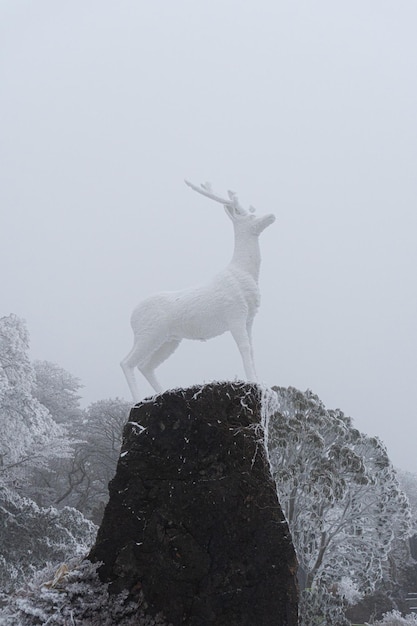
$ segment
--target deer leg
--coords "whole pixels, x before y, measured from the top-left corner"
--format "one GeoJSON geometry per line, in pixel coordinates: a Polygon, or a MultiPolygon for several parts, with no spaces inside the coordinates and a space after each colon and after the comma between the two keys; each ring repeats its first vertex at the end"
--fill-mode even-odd
{"type": "Polygon", "coordinates": [[[253,382],[257,380],[253,359],[251,340],[250,334],[245,325],[241,325],[230,328],[230,331],[237,345],[241,355],[245,373],[247,380],[253,382]]]}
{"type": "Polygon", "coordinates": [[[140,400],[140,396],[135,375],[135,368],[139,359],[139,351],[138,346],[134,345],[134,346],[127,356],[124,358],[120,364],[123,371],[131,393],[134,402],[138,402],[140,400]]]}
{"type": "Polygon", "coordinates": [[[252,316],[247,322],[247,323],[246,327],[250,345],[250,350],[252,366],[255,373],[255,380],[257,380],[257,377],[255,365],[254,354],[252,336],[252,328],[254,319],[252,316]]]}
{"type": "Polygon", "coordinates": [[[158,394],[162,389],[159,383],[152,372],[156,365],[153,365],[153,360],[160,351],[163,346],[161,341],[153,336],[146,339],[136,336],[132,350],[128,354],[121,362],[121,366],[124,373],[133,398],[134,402],[140,401],[140,396],[135,375],[136,366],[143,374],[158,394]]]}
{"type": "Polygon", "coordinates": [[[142,366],[143,367],[139,368],[141,372],[146,379],[152,387],[156,392],[156,393],[160,393],[164,390],[160,384],[155,375],[154,370],[150,370],[142,366]]]}
{"type": "Polygon", "coordinates": [[[163,390],[153,371],[175,351],[181,340],[173,340],[164,343],[154,352],[144,365],[139,365],[138,367],[144,376],[155,390],[158,394],[163,390]]]}

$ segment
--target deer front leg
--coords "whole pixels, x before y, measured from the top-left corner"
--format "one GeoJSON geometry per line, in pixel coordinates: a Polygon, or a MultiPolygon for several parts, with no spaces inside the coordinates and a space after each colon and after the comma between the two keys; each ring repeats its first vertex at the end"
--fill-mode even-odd
{"type": "Polygon", "coordinates": [[[243,363],[245,374],[248,381],[253,382],[257,382],[257,377],[253,360],[253,353],[250,334],[246,326],[246,323],[230,327],[230,331],[236,343],[241,355],[243,363]]]}
{"type": "MultiPolygon", "coordinates": [[[[251,360],[254,370],[255,370],[254,350],[253,350],[252,329],[254,318],[252,315],[247,321],[246,327],[250,345],[251,351],[251,360]]],[[[257,379],[256,370],[255,375],[257,381],[257,379]]]]}

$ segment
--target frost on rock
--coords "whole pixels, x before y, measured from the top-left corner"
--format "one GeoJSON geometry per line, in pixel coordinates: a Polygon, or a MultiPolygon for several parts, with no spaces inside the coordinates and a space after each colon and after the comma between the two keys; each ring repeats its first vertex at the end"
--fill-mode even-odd
{"type": "Polygon", "coordinates": [[[264,386],[259,386],[261,397],[261,423],[263,430],[263,440],[266,458],[267,458],[272,476],[273,476],[273,470],[270,453],[270,440],[269,436],[271,419],[279,411],[279,404],[276,392],[271,388],[264,386]]]}

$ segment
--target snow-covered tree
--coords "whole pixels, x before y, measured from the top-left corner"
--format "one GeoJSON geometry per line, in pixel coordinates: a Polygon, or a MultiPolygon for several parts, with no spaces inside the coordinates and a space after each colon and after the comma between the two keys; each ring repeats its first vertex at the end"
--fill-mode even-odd
{"type": "Polygon", "coordinates": [[[67,507],[59,511],[52,507],[40,508],[32,500],[22,497],[8,488],[0,487],[0,592],[6,593],[20,585],[26,580],[37,570],[45,566],[48,562],[59,563],[68,558],[78,555],[85,555],[94,542],[96,531],[96,527],[75,509],[67,507]]]}
{"type": "Polygon", "coordinates": [[[382,566],[396,537],[405,537],[409,531],[409,510],[408,501],[400,489],[396,475],[383,444],[376,438],[362,434],[352,426],[352,421],[339,410],[327,410],[317,396],[309,391],[303,393],[293,388],[275,388],[279,410],[271,417],[269,429],[270,456],[281,505],[286,515],[298,555],[300,588],[304,593],[304,597],[327,593],[329,597],[342,597],[348,580],[351,587],[363,594],[372,590],[382,575],[382,566]]]}
{"type": "MultiPolygon", "coordinates": [[[[398,611],[394,610],[391,612],[385,614],[381,620],[372,622],[372,626],[417,626],[417,615],[413,613],[405,616],[398,611]]],[[[367,624],[364,626],[371,626],[371,624],[367,624]]]]}
{"type": "Polygon", "coordinates": [[[48,561],[61,560],[68,555],[73,555],[91,545],[96,528],[75,509],[65,508],[60,511],[52,507],[42,508],[26,496],[35,497],[45,488],[36,481],[42,472],[50,472],[52,463],[70,458],[73,452],[68,430],[53,419],[47,407],[43,405],[35,395],[35,371],[28,356],[29,338],[25,323],[15,315],[0,318],[0,545],[0,583],[4,592],[19,583],[35,568],[41,567],[48,561]]]}
{"type": "Polygon", "coordinates": [[[70,452],[70,442],[66,431],[53,420],[47,408],[40,403],[34,394],[35,374],[28,355],[29,339],[25,323],[14,314],[0,318],[0,485],[19,485],[26,482],[35,468],[45,467],[51,459],[68,456],[70,452]]]}
{"type": "Polygon", "coordinates": [[[131,404],[118,398],[97,401],[84,410],[80,419],[68,424],[69,431],[74,439],[78,438],[74,444],[74,452],[71,458],[53,463],[53,472],[44,470],[38,473],[38,484],[43,480],[44,490],[47,486],[51,490],[49,503],[59,507],[66,505],[75,507],[88,517],[99,523],[106,503],[108,499],[108,483],[114,476],[121,445],[123,428],[128,419],[131,404]]]}
{"type": "Polygon", "coordinates": [[[70,373],[58,365],[54,363],[44,360],[35,360],[33,364],[35,375],[33,394],[40,403],[48,409],[55,422],[60,423],[70,424],[75,420],[79,420],[82,412],[79,401],[80,399],[79,391],[82,387],[81,381],[70,373]]]}
{"type": "Polygon", "coordinates": [[[142,590],[133,597],[126,591],[116,594],[109,591],[109,585],[101,581],[97,572],[98,565],[84,559],[72,558],[58,568],[49,566],[38,572],[19,594],[9,596],[0,610],[0,625],[5,626],[36,626],[49,624],[56,626],[115,626],[170,626],[161,613],[151,615],[142,590]]]}
{"type": "Polygon", "coordinates": [[[412,515],[412,524],[414,533],[417,533],[417,475],[413,473],[399,469],[397,469],[397,473],[398,477],[401,487],[406,494],[408,498],[412,515]]]}
{"type": "Polygon", "coordinates": [[[38,468],[33,474],[30,487],[24,492],[35,500],[38,505],[43,506],[57,505],[64,506],[69,502],[64,502],[67,491],[74,460],[77,455],[77,450],[83,441],[82,437],[83,429],[82,422],[84,413],[80,406],[80,397],[78,393],[82,386],[78,378],[51,361],[33,361],[35,377],[33,395],[49,412],[54,421],[64,427],[72,441],[73,450],[69,458],[58,458],[50,460],[47,467],[38,468]]]}
{"type": "Polygon", "coordinates": [[[73,482],[82,479],[73,491],[77,498],[75,505],[98,524],[108,500],[108,483],[114,476],[122,442],[123,429],[128,419],[131,404],[119,398],[99,400],[91,405],[85,411],[83,427],[84,437],[84,443],[77,447],[76,454],[73,461],[73,482]]]}
{"type": "Polygon", "coordinates": [[[131,407],[131,403],[119,398],[112,398],[98,401],[90,405],[87,409],[85,415],[86,419],[85,423],[89,441],[94,451],[96,462],[96,472],[100,475],[100,479],[107,484],[109,480],[113,477],[122,442],[123,429],[128,419],[131,407]]]}

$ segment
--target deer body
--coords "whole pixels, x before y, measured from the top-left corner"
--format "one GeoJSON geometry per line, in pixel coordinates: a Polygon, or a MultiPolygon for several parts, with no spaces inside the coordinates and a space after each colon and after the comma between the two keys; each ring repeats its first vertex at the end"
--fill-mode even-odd
{"type": "Polygon", "coordinates": [[[134,337],[134,346],[121,364],[134,400],[140,399],[134,372],[136,366],[157,392],[163,391],[154,374],[154,369],[170,356],[178,346],[182,339],[206,340],[230,331],[240,351],[247,380],[256,381],[251,334],[252,324],[260,302],[258,283],[260,265],[259,234],[276,219],[273,215],[259,217],[249,214],[240,207],[235,195],[226,200],[213,195],[207,187],[199,188],[187,183],[198,192],[224,204],[226,211],[233,223],[235,236],[234,254],[228,266],[205,285],[173,292],[163,292],[146,298],[133,311],[131,321],[134,337]]]}

